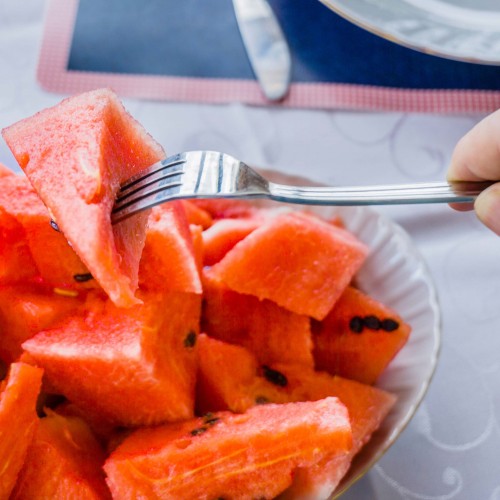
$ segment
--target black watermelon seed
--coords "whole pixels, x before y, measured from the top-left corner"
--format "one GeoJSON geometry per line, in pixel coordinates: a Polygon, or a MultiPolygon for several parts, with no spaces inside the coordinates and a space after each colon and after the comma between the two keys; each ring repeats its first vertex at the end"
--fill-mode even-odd
{"type": "Polygon", "coordinates": [[[216,424],[219,420],[220,422],[220,418],[216,417],[215,417],[208,419],[204,419],[204,423],[207,425],[211,426],[216,424]]]}
{"type": "Polygon", "coordinates": [[[275,385],[282,387],[286,387],[288,385],[288,381],[286,376],[280,372],[269,367],[263,364],[262,368],[264,377],[270,382],[275,385]]]}
{"type": "Polygon", "coordinates": [[[194,331],[190,331],[187,335],[184,340],[184,345],[186,348],[190,348],[195,346],[197,340],[197,336],[195,332],[194,331]]]}
{"type": "Polygon", "coordinates": [[[364,325],[364,322],[362,318],[358,316],[354,316],[350,321],[349,326],[350,330],[355,333],[361,333],[363,329],[364,325]]]}
{"type": "Polygon", "coordinates": [[[258,396],[255,398],[255,402],[257,405],[261,405],[270,403],[269,399],[267,397],[263,396],[258,396]]]}
{"type": "Polygon", "coordinates": [[[60,232],[60,228],[59,227],[55,221],[56,220],[50,219],[50,224],[53,229],[58,232],[60,232]]]}
{"type": "Polygon", "coordinates": [[[370,329],[375,330],[379,330],[381,327],[381,323],[379,319],[375,316],[371,315],[363,318],[363,320],[364,326],[370,329]]]}
{"type": "Polygon", "coordinates": [[[397,330],[399,327],[399,323],[393,319],[387,318],[388,319],[384,319],[381,323],[381,326],[384,331],[391,332],[397,330]]]}
{"type": "Polygon", "coordinates": [[[207,431],[209,429],[206,427],[201,427],[199,428],[194,429],[189,433],[193,436],[196,436],[201,434],[207,431]]]}
{"type": "Polygon", "coordinates": [[[74,280],[78,282],[85,282],[90,280],[94,278],[93,277],[91,273],[86,273],[82,274],[75,274],[73,277],[74,280]]]}

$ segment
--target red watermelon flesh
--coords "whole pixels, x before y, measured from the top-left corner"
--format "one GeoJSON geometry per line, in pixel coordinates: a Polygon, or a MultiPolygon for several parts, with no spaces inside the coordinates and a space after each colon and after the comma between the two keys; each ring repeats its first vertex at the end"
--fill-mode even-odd
{"type": "Polygon", "coordinates": [[[386,391],[351,380],[301,367],[276,364],[269,367],[263,367],[259,365],[254,355],[243,347],[231,345],[208,337],[202,333],[199,338],[199,370],[197,386],[197,403],[199,412],[209,412],[227,410],[242,412],[255,405],[269,403],[283,403],[303,401],[316,401],[331,396],[337,397],[347,407],[352,428],[353,446],[351,451],[348,455],[340,457],[334,453],[330,455],[326,454],[323,460],[312,466],[298,469],[294,474],[293,484],[283,498],[305,498],[313,500],[329,497],[347,471],[353,457],[369,439],[387,415],[395,401],[395,397],[386,391]]]}
{"type": "Polygon", "coordinates": [[[145,237],[147,213],[143,213],[112,226],[110,216],[117,190],[123,181],[164,157],[164,151],[126,111],[116,95],[108,89],[99,89],[66,99],[54,107],[46,109],[3,130],[3,135],[21,167],[25,172],[43,201],[48,206],[58,225],[90,272],[117,305],[128,307],[139,302],[134,295],[138,285],[138,268],[145,237]]]}
{"type": "Polygon", "coordinates": [[[202,290],[198,267],[195,256],[193,243],[188,221],[182,204],[177,201],[161,205],[153,208],[149,217],[145,243],[139,269],[139,282],[142,289],[149,290],[173,290],[181,292],[201,294],[202,290]]]}
{"type": "Polygon", "coordinates": [[[340,457],[336,455],[328,456],[312,466],[299,469],[294,476],[293,483],[281,500],[297,498],[315,500],[322,498],[329,498],[349,468],[351,462],[356,454],[371,437],[385,418],[394,404],[396,399],[394,395],[377,388],[338,376],[331,376],[324,372],[299,372],[293,367],[286,367],[278,365],[273,367],[283,372],[287,378],[289,387],[288,392],[292,394],[292,400],[315,400],[330,396],[338,397],[348,410],[352,428],[353,444],[352,449],[347,457],[340,457]]]}
{"type": "MultiPolygon", "coordinates": [[[[76,278],[88,275],[88,270],[68,243],[63,234],[57,231],[52,227],[49,212],[25,176],[17,175],[12,175],[2,181],[0,188],[0,206],[9,214],[14,217],[24,230],[24,236],[20,243],[27,246],[37,269],[30,274],[38,274],[46,283],[56,287],[75,289],[99,286],[92,280],[84,283],[75,279],[76,278]]],[[[26,270],[30,269],[28,261],[26,270]]],[[[14,268],[11,273],[16,273],[14,268]]],[[[19,274],[25,274],[25,270],[19,274]]]]}
{"type": "Polygon", "coordinates": [[[353,436],[353,453],[357,452],[365,444],[372,433],[376,430],[395,402],[395,397],[387,392],[375,387],[341,377],[295,365],[274,364],[265,370],[252,353],[243,347],[231,345],[201,334],[199,338],[199,368],[197,397],[201,412],[228,410],[236,412],[243,412],[251,406],[268,402],[279,403],[320,400],[329,396],[338,397],[348,408],[352,424],[353,436]]]}
{"type": "Polygon", "coordinates": [[[40,498],[47,499],[68,499],[72,498],[100,500],[111,498],[102,469],[105,457],[103,451],[87,425],[82,419],[71,417],[64,417],[50,411],[47,417],[40,419],[39,424],[32,443],[28,451],[25,464],[21,470],[16,486],[11,497],[16,500],[40,498]]]}
{"type": "Polygon", "coordinates": [[[234,414],[227,412],[216,413],[189,421],[155,428],[138,430],[125,440],[107,460],[104,468],[108,476],[108,483],[114,498],[190,498],[203,499],[228,498],[249,499],[262,498],[271,499],[286,489],[291,483],[294,471],[298,468],[314,464],[325,456],[325,450],[333,450],[340,455],[348,453],[351,446],[351,433],[346,408],[335,398],[328,398],[321,401],[252,407],[245,414],[234,414]]]}
{"type": "Polygon", "coordinates": [[[28,244],[26,234],[22,226],[15,217],[7,212],[4,208],[0,206],[0,284],[9,284],[32,279],[36,277],[39,273],[28,244]]]}
{"type": "Polygon", "coordinates": [[[22,284],[7,286],[0,286],[0,358],[10,362],[17,360],[22,353],[22,343],[41,331],[49,327],[64,317],[74,313],[82,304],[82,300],[76,297],[57,294],[45,286],[34,284],[22,284]]]}
{"type": "Polygon", "coordinates": [[[199,359],[196,394],[196,409],[199,414],[210,412],[226,410],[241,413],[261,402],[284,402],[279,389],[261,376],[259,363],[254,355],[247,349],[241,346],[230,344],[210,337],[201,333],[198,341],[199,359]]]}
{"type": "Polygon", "coordinates": [[[36,403],[40,390],[42,375],[42,370],[24,363],[14,363],[10,367],[7,379],[0,383],[0,498],[5,499],[9,498],[26,457],[27,451],[32,441],[38,422],[36,411],[36,403]]]}
{"type": "Polygon", "coordinates": [[[212,217],[210,213],[198,206],[190,200],[180,200],[183,206],[188,220],[190,225],[191,224],[200,226],[204,229],[206,229],[212,225],[213,221],[212,217]]]}
{"type": "Polygon", "coordinates": [[[262,221],[256,218],[250,218],[246,219],[220,219],[214,222],[214,224],[203,232],[204,256],[204,265],[211,266],[220,261],[229,250],[254,230],[261,225],[262,221]]]}
{"type": "Polygon", "coordinates": [[[54,329],[43,331],[24,343],[23,347],[39,366],[44,367],[47,380],[54,391],[63,395],[89,413],[92,417],[115,425],[126,426],[148,425],[189,418],[193,416],[196,367],[196,342],[199,325],[200,299],[199,295],[171,292],[160,294],[140,294],[145,303],[125,310],[116,307],[109,301],[91,294],[87,300],[85,311],[72,317],[54,329]]]}
{"type": "Polygon", "coordinates": [[[213,219],[236,218],[241,218],[254,217],[259,212],[259,208],[249,201],[226,198],[220,198],[218,199],[194,199],[189,201],[199,208],[209,213],[213,219]]]}
{"type": "Polygon", "coordinates": [[[347,231],[310,216],[290,212],[270,219],[240,242],[227,253],[223,259],[211,268],[211,273],[237,292],[253,295],[261,299],[268,299],[293,312],[310,316],[321,321],[326,316],[360,267],[368,252],[368,248],[347,231]]]}
{"type": "Polygon", "coordinates": [[[203,256],[204,252],[203,245],[203,238],[202,236],[203,230],[202,226],[190,224],[190,231],[193,244],[193,248],[196,264],[198,271],[198,275],[201,277],[203,266],[203,256]]]}
{"type": "Polygon", "coordinates": [[[405,344],[409,337],[411,328],[396,312],[373,298],[354,288],[349,286],[323,322],[313,323],[314,353],[316,367],[320,369],[368,384],[373,384],[390,362],[405,344]]]}
{"type": "Polygon", "coordinates": [[[281,307],[269,300],[258,300],[255,296],[242,294],[232,290],[215,278],[211,270],[203,273],[202,277],[204,290],[204,297],[201,330],[213,337],[227,342],[244,346],[253,351],[261,363],[267,364],[281,361],[313,367],[312,344],[310,326],[310,319],[306,316],[293,313],[281,307]]]}

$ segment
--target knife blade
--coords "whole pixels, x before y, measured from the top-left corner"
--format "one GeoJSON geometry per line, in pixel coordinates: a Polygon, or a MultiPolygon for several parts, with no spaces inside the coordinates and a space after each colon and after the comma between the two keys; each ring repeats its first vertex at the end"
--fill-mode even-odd
{"type": "Polygon", "coordinates": [[[239,28],[252,68],[266,98],[272,101],[280,100],[287,94],[290,85],[292,64],[290,50],[280,24],[267,0],[233,0],[234,9],[239,28]]]}

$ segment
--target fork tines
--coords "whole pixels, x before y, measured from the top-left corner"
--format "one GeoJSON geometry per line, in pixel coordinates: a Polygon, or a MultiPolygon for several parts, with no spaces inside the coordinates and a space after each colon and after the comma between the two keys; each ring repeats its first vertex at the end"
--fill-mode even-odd
{"type": "Polygon", "coordinates": [[[162,192],[171,188],[175,188],[181,186],[181,178],[184,173],[185,158],[182,155],[178,154],[158,162],[139,174],[127,180],[126,184],[122,185],[117,195],[112,213],[117,216],[126,214],[121,214],[126,208],[157,193],[162,192]]]}

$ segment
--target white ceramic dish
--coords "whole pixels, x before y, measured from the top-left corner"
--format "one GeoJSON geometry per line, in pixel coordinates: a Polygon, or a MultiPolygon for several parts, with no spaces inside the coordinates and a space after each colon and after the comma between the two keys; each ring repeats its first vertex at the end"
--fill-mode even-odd
{"type": "MultiPolygon", "coordinates": [[[[425,263],[407,233],[399,226],[375,210],[365,207],[309,207],[304,208],[327,218],[340,216],[348,229],[369,246],[371,251],[356,279],[357,285],[371,296],[394,309],[412,326],[412,331],[408,342],[386,369],[376,385],[396,395],[397,402],[378,430],[355,458],[349,470],[334,494],[334,498],[340,496],[368,471],[375,464],[397,439],[415,413],[429,386],[437,364],[441,341],[441,316],[435,288],[425,263]]],[[[268,171],[262,171],[272,181],[299,185],[312,185],[308,180],[268,171]]]]}
{"type": "Polygon", "coordinates": [[[485,64],[500,64],[500,3],[496,0],[325,0],[319,0],[334,11],[358,25],[380,36],[414,49],[452,59],[485,64]]]}
{"type": "Polygon", "coordinates": [[[377,383],[378,386],[396,395],[397,402],[379,430],[357,456],[336,492],[336,496],[344,492],[373,466],[396,440],[416,411],[428,388],[437,363],[441,337],[440,312],[434,286],[425,264],[407,234],[397,225],[373,210],[361,207],[345,207],[328,210],[341,216],[349,230],[355,234],[371,248],[371,253],[357,277],[357,285],[370,295],[397,311],[413,328],[408,342],[391,363],[377,383]]]}

